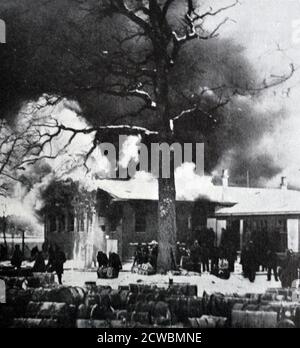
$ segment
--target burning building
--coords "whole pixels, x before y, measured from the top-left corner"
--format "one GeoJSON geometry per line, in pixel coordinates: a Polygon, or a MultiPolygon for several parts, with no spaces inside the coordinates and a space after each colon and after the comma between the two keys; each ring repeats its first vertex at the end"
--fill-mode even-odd
{"type": "MultiPolygon", "coordinates": [[[[123,261],[132,256],[136,243],[150,242],[157,239],[157,213],[158,189],[156,180],[102,180],[97,183],[97,189],[92,192],[86,192],[73,199],[67,216],[60,207],[60,214],[45,215],[46,239],[58,243],[68,250],[68,257],[73,258],[80,266],[89,267],[96,258],[96,254],[98,250],[118,252],[123,261]]],[[[276,242],[277,251],[284,251],[287,247],[299,252],[300,191],[288,190],[286,180],[282,181],[281,187],[277,189],[236,187],[229,186],[227,172],[223,172],[223,185],[216,186],[202,179],[202,186],[194,189],[194,196],[189,193],[189,184],[183,185],[177,183],[177,240],[184,242],[189,242],[198,237],[197,233],[204,228],[212,228],[215,233],[215,243],[220,244],[223,233],[225,229],[230,232],[236,242],[237,248],[242,248],[243,244],[250,238],[267,236],[276,242]]]]}

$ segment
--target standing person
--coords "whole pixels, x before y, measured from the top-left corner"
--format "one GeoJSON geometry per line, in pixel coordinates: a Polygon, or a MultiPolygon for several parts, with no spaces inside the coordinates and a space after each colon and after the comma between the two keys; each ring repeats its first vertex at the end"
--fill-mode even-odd
{"type": "Polygon", "coordinates": [[[31,257],[34,261],[33,272],[43,273],[46,272],[46,268],[43,252],[38,250],[38,247],[36,247],[32,249],[31,253],[31,257]]]}
{"type": "Polygon", "coordinates": [[[267,280],[270,281],[271,281],[271,277],[272,271],[273,270],[275,281],[278,281],[278,277],[277,270],[278,264],[277,255],[275,251],[274,247],[271,246],[268,250],[266,254],[266,258],[267,274],[267,280]]]}
{"type": "Polygon", "coordinates": [[[109,255],[108,265],[113,271],[113,275],[112,273],[111,277],[118,277],[119,273],[122,268],[122,264],[120,258],[118,254],[113,252],[110,252],[109,255]]]}
{"type": "Polygon", "coordinates": [[[200,246],[197,240],[195,240],[190,250],[191,261],[193,265],[193,271],[201,274],[201,268],[200,264],[201,258],[201,251],[200,246]]]}
{"type": "Polygon", "coordinates": [[[18,269],[20,269],[22,264],[23,259],[23,255],[22,253],[19,245],[16,245],[12,256],[11,263],[12,266],[18,269]]]}
{"type": "Polygon", "coordinates": [[[47,272],[52,272],[54,271],[55,257],[55,251],[52,245],[50,245],[48,251],[48,262],[46,268],[47,272]]]}
{"type": "Polygon", "coordinates": [[[157,266],[158,250],[158,244],[155,242],[152,247],[150,255],[150,263],[156,273],[157,270],[157,266]]]}
{"type": "Polygon", "coordinates": [[[211,257],[211,271],[215,273],[218,272],[219,268],[219,248],[217,246],[213,246],[210,257],[211,257]]]}
{"type": "Polygon", "coordinates": [[[100,251],[98,251],[97,256],[97,261],[99,270],[102,267],[107,267],[108,263],[108,259],[107,256],[104,252],[100,251]]]}
{"type": "Polygon", "coordinates": [[[209,272],[209,249],[206,243],[203,243],[203,246],[201,248],[201,255],[202,271],[205,272],[209,272]]]}
{"type": "Polygon", "coordinates": [[[138,243],[137,247],[135,251],[134,257],[133,268],[135,265],[139,265],[138,266],[142,264],[143,262],[143,252],[141,243],[138,243]]]}
{"type": "Polygon", "coordinates": [[[229,242],[227,248],[226,252],[226,256],[228,263],[229,271],[230,273],[234,272],[235,266],[235,262],[237,258],[237,253],[235,249],[234,244],[231,242],[229,242]]]}
{"type": "Polygon", "coordinates": [[[287,250],[287,255],[283,263],[283,267],[280,271],[279,279],[280,278],[282,285],[283,288],[291,287],[294,280],[298,279],[299,260],[292,250],[287,250]]]}
{"type": "Polygon", "coordinates": [[[242,263],[244,271],[244,275],[251,281],[249,282],[254,282],[256,277],[257,265],[256,256],[254,244],[251,240],[246,247],[243,252],[242,259],[242,263]]]}
{"type": "Polygon", "coordinates": [[[181,260],[181,255],[182,257],[181,250],[181,246],[179,241],[177,241],[176,246],[176,263],[179,267],[180,266],[181,260]]]}
{"type": "Polygon", "coordinates": [[[142,263],[145,264],[149,262],[149,248],[147,243],[146,246],[145,244],[142,250],[142,256],[143,254],[142,259],[143,259],[142,263]]]}
{"type": "Polygon", "coordinates": [[[64,267],[63,269],[64,264],[66,261],[66,257],[64,252],[57,246],[56,245],[55,256],[54,265],[54,269],[57,275],[59,284],[62,285],[62,275],[64,272],[64,267]]]}

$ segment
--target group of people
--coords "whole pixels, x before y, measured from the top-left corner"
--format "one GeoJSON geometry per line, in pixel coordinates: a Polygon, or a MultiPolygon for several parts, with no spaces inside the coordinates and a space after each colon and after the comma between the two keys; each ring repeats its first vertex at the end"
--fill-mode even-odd
{"type": "Polygon", "coordinates": [[[234,265],[237,258],[237,252],[233,244],[229,243],[226,248],[220,247],[213,245],[208,245],[205,243],[200,244],[198,240],[195,240],[188,250],[188,254],[190,258],[191,262],[193,266],[193,271],[198,273],[205,272],[217,273],[219,269],[220,264],[220,260],[227,260],[228,264],[228,268],[229,272],[234,272],[234,265]]]}
{"type": "Polygon", "coordinates": [[[273,273],[275,281],[281,281],[282,287],[291,287],[293,281],[299,278],[300,260],[298,256],[291,250],[287,250],[284,258],[280,261],[277,254],[276,249],[272,243],[268,243],[266,250],[263,260],[263,263],[258,252],[258,249],[255,244],[251,239],[243,248],[241,254],[241,263],[244,277],[249,279],[251,283],[255,281],[256,275],[260,268],[267,271],[267,280],[271,282],[272,273],[273,273]]]}
{"type": "MultiPolygon", "coordinates": [[[[37,246],[31,250],[31,261],[34,263],[32,268],[33,272],[41,273],[48,272],[55,272],[57,275],[59,284],[62,284],[62,276],[64,272],[64,263],[66,262],[66,258],[65,254],[58,245],[54,246],[50,245],[47,251],[39,250],[37,246]],[[48,261],[46,265],[46,259],[48,256],[48,261]]],[[[21,269],[22,263],[24,260],[24,256],[22,251],[19,245],[16,245],[14,249],[13,254],[11,260],[11,265],[18,270],[21,269]]]]}
{"type": "Polygon", "coordinates": [[[109,258],[104,252],[100,251],[97,254],[98,271],[97,272],[99,279],[100,277],[117,278],[119,274],[119,273],[122,268],[122,264],[120,258],[118,254],[113,252],[109,252],[109,258]]]}
{"type": "Polygon", "coordinates": [[[149,263],[153,268],[154,272],[158,271],[157,270],[158,247],[158,243],[154,241],[150,243],[142,245],[141,243],[138,243],[137,247],[135,251],[134,258],[133,266],[137,265],[138,266],[149,263]]]}

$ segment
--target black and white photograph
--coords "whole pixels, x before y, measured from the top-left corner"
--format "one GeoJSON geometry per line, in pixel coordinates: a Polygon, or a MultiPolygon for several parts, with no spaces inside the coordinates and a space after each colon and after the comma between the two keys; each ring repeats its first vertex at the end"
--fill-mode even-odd
{"type": "Polygon", "coordinates": [[[0,0],[0,329],[34,328],[73,329],[96,329],[95,343],[117,343],[124,346],[136,342],[200,343],[202,329],[300,328],[300,10],[300,0],[0,0]],[[134,330],[146,330],[138,340],[134,330]]]}

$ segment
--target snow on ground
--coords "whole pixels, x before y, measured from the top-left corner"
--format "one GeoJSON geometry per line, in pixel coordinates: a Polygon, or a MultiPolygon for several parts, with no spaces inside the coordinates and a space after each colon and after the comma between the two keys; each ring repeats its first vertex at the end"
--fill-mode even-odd
{"type": "Polygon", "coordinates": [[[63,278],[64,285],[83,286],[86,281],[95,281],[99,285],[108,285],[115,289],[117,289],[119,285],[127,285],[131,283],[135,283],[151,285],[156,285],[160,287],[168,287],[169,279],[172,278],[174,283],[188,283],[192,285],[197,285],[198,289],[198,296],[202,296],[203,292],[212,293],[232,294],[263,293],[269,288],[274,287],[278,288],[281,287],[280,281],[276,283],[272,275],[272,280],[268,283],[266,273],[258,272],[254,283],[251,282],[243,277],[238,264],[236,267],[235,273],[231,275],[229,280],[220,279],[208,273],[205,273],[200,276],[197,274],[191,272],[184,275],[176,276],[171,274],[163,275],[158,274],[150,276],[146,276],[130,273],[131,264],[125,264],[117,279],[97,279],[96,270],[92,271],[82,271],[69,269],[65,271],[63,278]]]}
{"type": "MultiPolygon", "coordinates": [[[[188,283],[192,285],[197,285],[198,289],[198,296],[202,296],[204,290],[209,294],[218,292],[224,294],[238,294],[242,295],[248,293],[263,293],[269,288],[281,288],[281,282],[275,282],[273,275],[270,282],[267,281],[267,276],[266,272],[258,272],[254,283],[252,283],[247,279],[242,276],[241,267],[237,262],[235,266],[235,273],[231,275],[229,280],[220,279],[208,273],[204,273],[201,275],[190,272],[177,276],[171,274],[163,275],[158,274],[150,276],[146,276],[132,273],[130,272],[132,264],[130,263],[123,264],[123,269],[120,273],[118,279],[97,279],[96,269],[87,271],[72,269],[72,261],[68,261],[65,265],[65,271],[63,277],[63,284],[69,286],[78,286],[83,287],[85,282],[92,281],[96,282],[99,285],[108,285],[115,289],[117,289],[119,285],[126,285],[133,283],[152,285],[156,285],[159,287],[168,287],[169,283],[169,279],[173,279],[173,283],[188,283]]],[[[33,263],[23,262],[23,267],[33,266],[33,263]]],[[[7,261],[8,262],[2,262],[1,265],[9,266],[11,262],[7,261]]]]}

